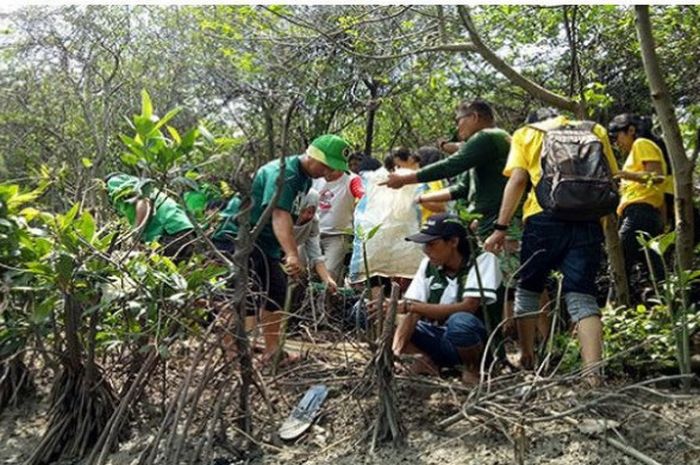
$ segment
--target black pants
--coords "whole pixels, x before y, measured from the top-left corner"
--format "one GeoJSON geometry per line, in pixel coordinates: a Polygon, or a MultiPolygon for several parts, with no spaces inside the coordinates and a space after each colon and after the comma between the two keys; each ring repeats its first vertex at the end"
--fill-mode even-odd
{"type": "MultiPolygon", "coordinates": [[[[663,233],[663,223],[660,210],[646,203],[629,204],[621,214],[619,232],[623,249],[628,285],[634,266],[638,263],[642,265],[643,275],[647,276],[649,271],[643,246],[636,240],[639,232],[646,233],[652,237],[657,236],[663,233]]],[[[649,249],[649,256],[656,281],[664,278],[664,271],[660,255],[649,249]]]]}

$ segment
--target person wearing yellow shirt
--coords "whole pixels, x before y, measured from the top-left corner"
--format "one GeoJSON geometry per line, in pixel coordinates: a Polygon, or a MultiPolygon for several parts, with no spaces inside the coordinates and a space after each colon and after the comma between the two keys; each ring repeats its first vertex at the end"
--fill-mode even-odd
{"type": "MultiPolygon", "coordinates": [[[[419,155],[404,147],[400,147],[392,151],[393,163],[398,168],[405,168],[416,172],[422,166],[420,165],[421,159],[419,155]]],[[[424,224],[428,217],[436,213],[440,213],[445,211],[445,203],[441,201],[432,201],[428,202],[420,203],[421,212],[420,225],[424,224]]],[[[418,199],[423,194],[438,191],[444,186],[440,180],[431,182],[421,183],[417,189],[418,199]]]]}
{"type": "MultiPolygon", "coordinates": [[[[641,233],[653,237],[662,234],[664,229],[665,205],[664,195],[667,187],[668,168],[661,149],[642,128],[640,117],[626,113],[615,116],[609,124],[610,138],[626,157],[622,170],[617,173],[616,177],[621,180],[620,185],[621,200],[617,211],[619,218],[619,232],[622,244],[627,278],[629,283],[635,264],[641,264],[644,276],[648,268],[644,251],[636,237],[641,233]]],[[[654,279],[663,279],[664,273],[660,257],[655,252],[649,252],[654,279]]]]}
{"type": "MultiPolygon", "coordinates": [[[[534,344],[536,323],[540,308],[540,298],[546,279],[553,270],[559,270],[563,276],[562,289],[567,309],[577,328],[585,374],[592,385],[597,385],[600,381],[597,364],[602,360],[602,326],[599,309],[595,296],[595,279],[602,257],[603,232],[600,222],[596,219],[585,221],[565,220],[549,211],[544,211],[538,202],[535,187],[529,193],[523,207],[524,226],[520,260],[521,265],[520,276],[516,289],[514,310],[521,352],[521,365],[526,369],[534,367],[534,344]]],[[[529,183],[536,187],[542,176],[541,157],[543,142],[548,131],[569,127],[579,128],[588,125],[592,127],[592,132],[601,142],[607,173],[612,174],[618,171],[605,127],[589,122],[571,121],[562,115],[522,127],[513,134],[509,155],[503,174],[508,178],[494,231],[484,243],[484,250],[497,253],[503,250],[508,226],[529,183]]]]}

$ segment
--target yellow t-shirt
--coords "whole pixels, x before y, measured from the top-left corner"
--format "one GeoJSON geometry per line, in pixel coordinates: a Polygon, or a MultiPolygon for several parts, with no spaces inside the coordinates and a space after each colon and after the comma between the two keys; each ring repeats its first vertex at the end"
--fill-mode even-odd
{"type": "MultiPolygon", "coordinates": [[[[523,220],[532,215],[542,212],[542,208],[536,200],[535,187],[541,178],[541,167],[540,154],[545,132],[527,125],[514,132],[512,138],[510,152],[503,172],[504,176],[510,177],[513,170],[517,168],[523,169],[528,172],[532,186],[523,206],[523,220]]],[[[593,129],[594,134],[602,141],[604,153],[611,169],[611,173],[616,173],[618,169],[608,137],[606,129],[597,123],[593,129]]],[[[569,123],[569,119],[564,116],[554,118],[537,124],[537,125],[554,128],[569,123]]]]}
{"type": "MultiPolygon", "coordinates": [[[[664,201],[664,193],[667,188],[669,179],[666,179],[664,182],[656,184],[639,182],[628,180],[622,180],[620,187],[621,200],[617,211],[620,216],[625,207],[634,203],[646,203],[651,205],[656,208],[660,208],[664,201]]],[[[660,162],[663,176],[668,174],[667,166],[661,150],[653,141],[643,138],[637,138],[634,142],[630,152],[623,166],[623,171],[636,172],[644,172],[644,162],[660,162]]]]}
{"type": "MultiPolygon", "coordinates": [[[[418,192],[420,194],[424,194],[436,192],[441,190],[444,188],[444,184],[442,180],[438,180],[424,183],[420,186],[418,192]]],[[[428,218],[437,213],[432,211],[421,205],[420,207],[421,213],[421,220],[420,224],[422,225],[426,222],[428,218]]]]}

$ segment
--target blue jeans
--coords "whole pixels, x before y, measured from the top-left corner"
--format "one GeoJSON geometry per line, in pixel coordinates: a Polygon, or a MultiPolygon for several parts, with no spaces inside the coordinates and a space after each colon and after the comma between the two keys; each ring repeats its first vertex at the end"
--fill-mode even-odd
{"type": "Polygon", "coordinates": [[[465,312],[458,312],[449,316],[443,325],[434,325],[422,320],[418,321],[410,342],[417,348],[429,356],[434,363],[441,367],[454,367],[462,364],[459,354],[457,349],[473,347],[480,344],[485,344],[488,336],[483,322],[473,314],[465,312]]]}

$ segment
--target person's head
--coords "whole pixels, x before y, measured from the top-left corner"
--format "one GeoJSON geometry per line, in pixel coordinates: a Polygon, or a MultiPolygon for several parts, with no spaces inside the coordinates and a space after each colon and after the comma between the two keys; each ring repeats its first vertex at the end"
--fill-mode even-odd
{"type": "Polygon", "coordinates": [[[420,160],[418,156],[405,147],[400,147],[393,150],[392,153],[394,165],[397,167],[403,168],[416,169],[419,165],[420,160]]]}
{"type": "Polygon", "coordinates": [[[109,200],[114,203],[118,200],[129,202],[134,202],[137,198],[142,186],[146,184],[149,180],[140,181],[137,177],[118,172],[107,175],[104,179],[109,200]]]}
{"type": "Polygon", "coordinates": [[[470,254],[466,230],[459,217],[448,213],[441,213],[430,216],[423,225],[419,233],[406,237],[405,240],[422,244],[424,252],[434,266],[442,266],[452,262],[456,262],[455,258],[459,258],[459,262],[470,254]]]}
{"type": "Polygon", "coordinates": [[[374,171],[382,167],[382,163],[378,160],[372,157],[365,157],[362,161],[359,168],[359,172],[374,171]]]}
{"type": "Polygon", "coordinates": [[[343,172],[348,170],[348,166],[345,154],[349,147],[349,143],[344,139],[336,135],[327,134],[318,137],[312,141],[305,153],[305,156],[302,161],[302,166],[305,172],[312,178],[325,178],[332,177],[335,172],[343,172]]]}
{"type": "Polygon", "coordinates": [[[296,223],[298,225],[302,225],[307,223],[313,219],[316,213],[319,203],[320,196],[318,192],[314,189],[310,189],[304,198],[301,205],[298,217],[296,223]]]}
{"type": "Polygon", "coordinates": [[[423,146],[418,149],[417,152],[420,161],[419,162],[421,168],[428,166],[433,163],[440,160],[441,156],[440,150],[435,147],[431,146],[423,146]]]}
{"type": "Polygon", "coordinates": [[[482,100],[475,100],[471,102],[464,101],[459,104],[456,110],[455,121],[457,127],[458,139],[464,141],[480,130],[485,128],[494,126],[495,122],[494,114],[490,105],[486,102],[482,100]]]}
{"type": "Polygon", "coordinates": [[[555,109],[550,107],[542,107],[529,113],[525,120],[525,124],[533,124],[539,122],[559,116],[559,112],[555,109]]]}
{"type": "Polygon", "coordinates": [[[360,152],[353,152],[348,158],[348,167],[351,172],[356,174],[359,173],[361,164],[365,157],[364,153],[360,152]]]}
{"type": "Polygon", "coordinates": [[[390,172],[393,172],[395,168],[396,168],[393,154],[389,154],[384,158],[384,162],[383,164],[386,170],[390,172]]]}
{"type": "Polygon", "coordinates": [[[639,125],[637,116],[630,113],[624,113],[616,116],[611,120],[608,126],[609,137],[614,144],[625,154],[630,152],[635,139],[638,137],[639,125]]]}

